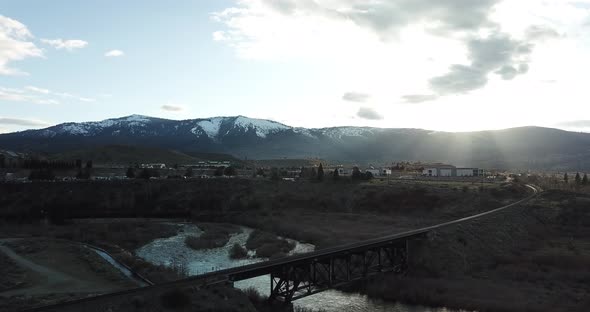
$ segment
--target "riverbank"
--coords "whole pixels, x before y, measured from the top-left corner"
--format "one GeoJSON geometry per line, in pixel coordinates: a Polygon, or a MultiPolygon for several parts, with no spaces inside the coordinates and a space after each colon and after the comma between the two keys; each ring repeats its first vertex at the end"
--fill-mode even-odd
{"type": "Polygon", "coordinates": [[[388,300],[481,311],[515,312],[520,311],[587,311],[590,306],[590,216],[590,196],[565,191],[547,191],[530,203],[506,211],[496,216],[475,221],[431,233],[427,240],[411,243],[410,248],[410,270],[407,276],[402,277],[389,275],[375,278],[358,288],[372,297],[388,300]]]}
{"type": "Polygon", "coordinates": [[[9,311],[74,299],[102,293],[117,291],[135,287],[137,286],[118,270],[105,261],[95,252],[76,243],[60,240],[35,238],[37,239],[14,239],[1,241],[0,252],[4,257],[9,259],[12,265],[6,269],[12,270],[6,275],[10,283],[12,279],[11,287],[0,290],[0,311],[9,311]],[[17,283],[11,278],[16,273],[24,279],[17,283]]]}

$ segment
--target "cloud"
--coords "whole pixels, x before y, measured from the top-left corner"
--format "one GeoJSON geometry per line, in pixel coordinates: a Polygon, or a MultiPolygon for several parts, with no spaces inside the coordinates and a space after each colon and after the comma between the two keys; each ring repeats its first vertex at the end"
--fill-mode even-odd
{"type": "Polygon", "coordinates": [[[406,103],[419,103],[436,100],[438,96],[434,94],[412,94],[410,95],[406,95],[402,96],[402,100],[406,103]]]}
{"type": "Polygon", "coordinates": [[[384,117],[374,109],[369,107],[360,107],[356,115],[361,118],[363,119],[374,120],[382,120],[384,117]]]}
{"type": "Polygon", "coordinates": [[[525,36],[530,40],[536,40],[541,41],[543,40],[559,38],[560,34],[555,30],[545,25],[532,25],[527,28],[525,32],[525,36]]]}
{"type": "Polygon", "coordinates": [[[443,75],[429,79],[430,88],[441,95],[457,93],[464,93],[484,87],[488,82],[488,75],[493,72],[505,80],[509,80],[513,79],[518,75],[528,73],[529,65],[529,57],[533,50],[535,41],[545,38],[549,38],[551,31],[549,28],[536,28],[532,30],[529,28],[532,32],[528,39],[520,40],[515,39],[508,35],[497,31],[490,34],[486,37],[474,37],[467,40],[468,58],[471,62],[469,65],[458,64],[454,64],[449,67],[449,72],[443,75]]]}
{"type": "Polygon", "coordinates": [[[174,105],[166,104],[161,106],[161,109],[167,111],[176,112],[184,110],[184,108],[183,107],[174,105]]]}
{"type": "Polygon", "coordinates": [[[28,86],[24,89],[31,91],[40,93],[45,94],[49,94],[50,92],[50,90],[36,87],[32,86],[28,86]]]}
{"type": "Polygon", "coordinates": [[[48,89],[31,86],[27,86],[22,89],[0,87],[0,100],[19,102],[28,102],[38,104],[58,104],[61,102],[56,98],[63,99],[72,99],[83,102],[95,102],[96,99],[84,97],[64,92],[55,92],[48,89]]]}
{"type": "Polygon", "coordinates": [[[9,67],[9,63],[32,57],[43,57],[43,52],[30,40],[34,37],[25,25],[13,19],[0,15],[0,75],[26,75],[27,73],[15,68],[9,67]]]}
{"type": "Polygon", "coordinates": [[[342,97],[342,99],[346,101],[357,102],[365,102],[369,100],[370,99],[370,95],[365,93],[353,92],[346,92],[342,97]]]}
{"type": "Polygon", "coordinates": [[[24,119],[12,118],[0,117],[0,125],[8,125],[25,126],[38,127],[49,126],[50,124],[46,122],[38,120],[30,119],[24,119]]]}
{"type": "Polygon", "coordinates": [[[111,50],[106,52],[105,55],[107,57],[120,57],[125,55],[125,53],[123,51],[114,49],[116,50],[111,50]]]}
{"type": "Polygon", "coordinates": [[[79,49],[84,48],[88,45],[88,41],[73,39],[75,40],[53,39],[41,39],[41,42],[49,45],[53,47],[58,50],[60,50],[64,49],[68,51],[72,51],[75,49],[79,49]]]}
{"type": "Polygon", "coordinates": [[[567,121],[561,122],[556,124],[556,126],[560,127],[576,129],[582,129],[586,128],[590,129],[590,120],[574,120],[572,121],[567,121]]]}

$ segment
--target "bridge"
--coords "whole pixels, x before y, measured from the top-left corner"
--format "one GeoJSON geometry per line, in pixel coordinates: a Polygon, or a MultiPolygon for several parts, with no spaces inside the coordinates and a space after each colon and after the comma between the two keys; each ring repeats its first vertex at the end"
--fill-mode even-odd
{"type": "Polygon", "coordinates": [[[112,293],[33,309],[28,311],[52,311],[68,305],[95,300],[103,300],[109,297],[141,293],[147,291],[172,289],[180,287],[189,287],[197,289],[221,283],[226,284],[255,277],[269,275],[271,280],[270,299],[287,303],[328,289],[337,287],[378,274],[389,272],[400,274],[405,272],[408,266],[408,258],[412,240],[425,238],[427,233],[436,230],[494,214],[526,202],[537,196],[540,191],[536,186],[526,185],[533,193],[516,202],[495,209],[471,216],[432,226],[350,244],[324,249],[309,253],[291,256],[279,259],[216,271],[180,280],[112,293]]]}

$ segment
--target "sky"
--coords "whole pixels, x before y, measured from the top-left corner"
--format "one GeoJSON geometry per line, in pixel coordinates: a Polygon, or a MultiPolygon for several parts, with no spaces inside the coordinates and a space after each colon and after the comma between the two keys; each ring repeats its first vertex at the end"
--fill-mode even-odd
{"type": "Polygon", "coordinates": [[[198,0],[156,1],[0,0],[0,133],[45,127],[64,122],[94,121],[136,114],[173,119],[186,119],[241,115],[272,120],[299,127],[364,126],[395,128],[421,128],[442,131],[470,131],[534,125],[590,132],[590,104],[588,100],[588,76],[590,65],[590,0],[444,0],[198,0]]]}

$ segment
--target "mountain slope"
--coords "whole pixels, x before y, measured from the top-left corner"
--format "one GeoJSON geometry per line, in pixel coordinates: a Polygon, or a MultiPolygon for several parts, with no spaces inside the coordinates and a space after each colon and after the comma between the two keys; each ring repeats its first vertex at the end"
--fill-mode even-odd
{"type": "Polygon", "coordinates": [[[362,163],[369,162],[389,163],[393,161],[410,160],[433,162],[447,162],[462,166],[473,166],[506,168],[572,170],[590,169],[590,138],[590,134],[569,132],[550,128],[526,127],[494,131],[485,131],[462,133],[436,132],[418,129],[390,129],[363,127],[339,127],[316,129],[295,128],[273,121],[249,118],[242,116],[184,120],[177,121],[137,115],[95,122],[67,123],[47,128],[0,135],[0,148],[22,151],[37,151],[56,153],[107,145],[128,145],[154,147],[182,152],[188,155],[197,155],[201,153],[227,153],[241,159],[306,158],[318,158],[362,163]]]}
{"type": "Polygon", "coordinates": [[[96,164],[131,164],[154,163],[164,163],[168,165],[179,164],[196,164],[200,158],[190,156],[180,152],[152,147],[146,147],[119,145],[107,145],[107,146],[69,151],[57,154],[51,155],[49,159],[67,159],[72,160],[76,159],[87,160],[92,160],[96,164]]]}

